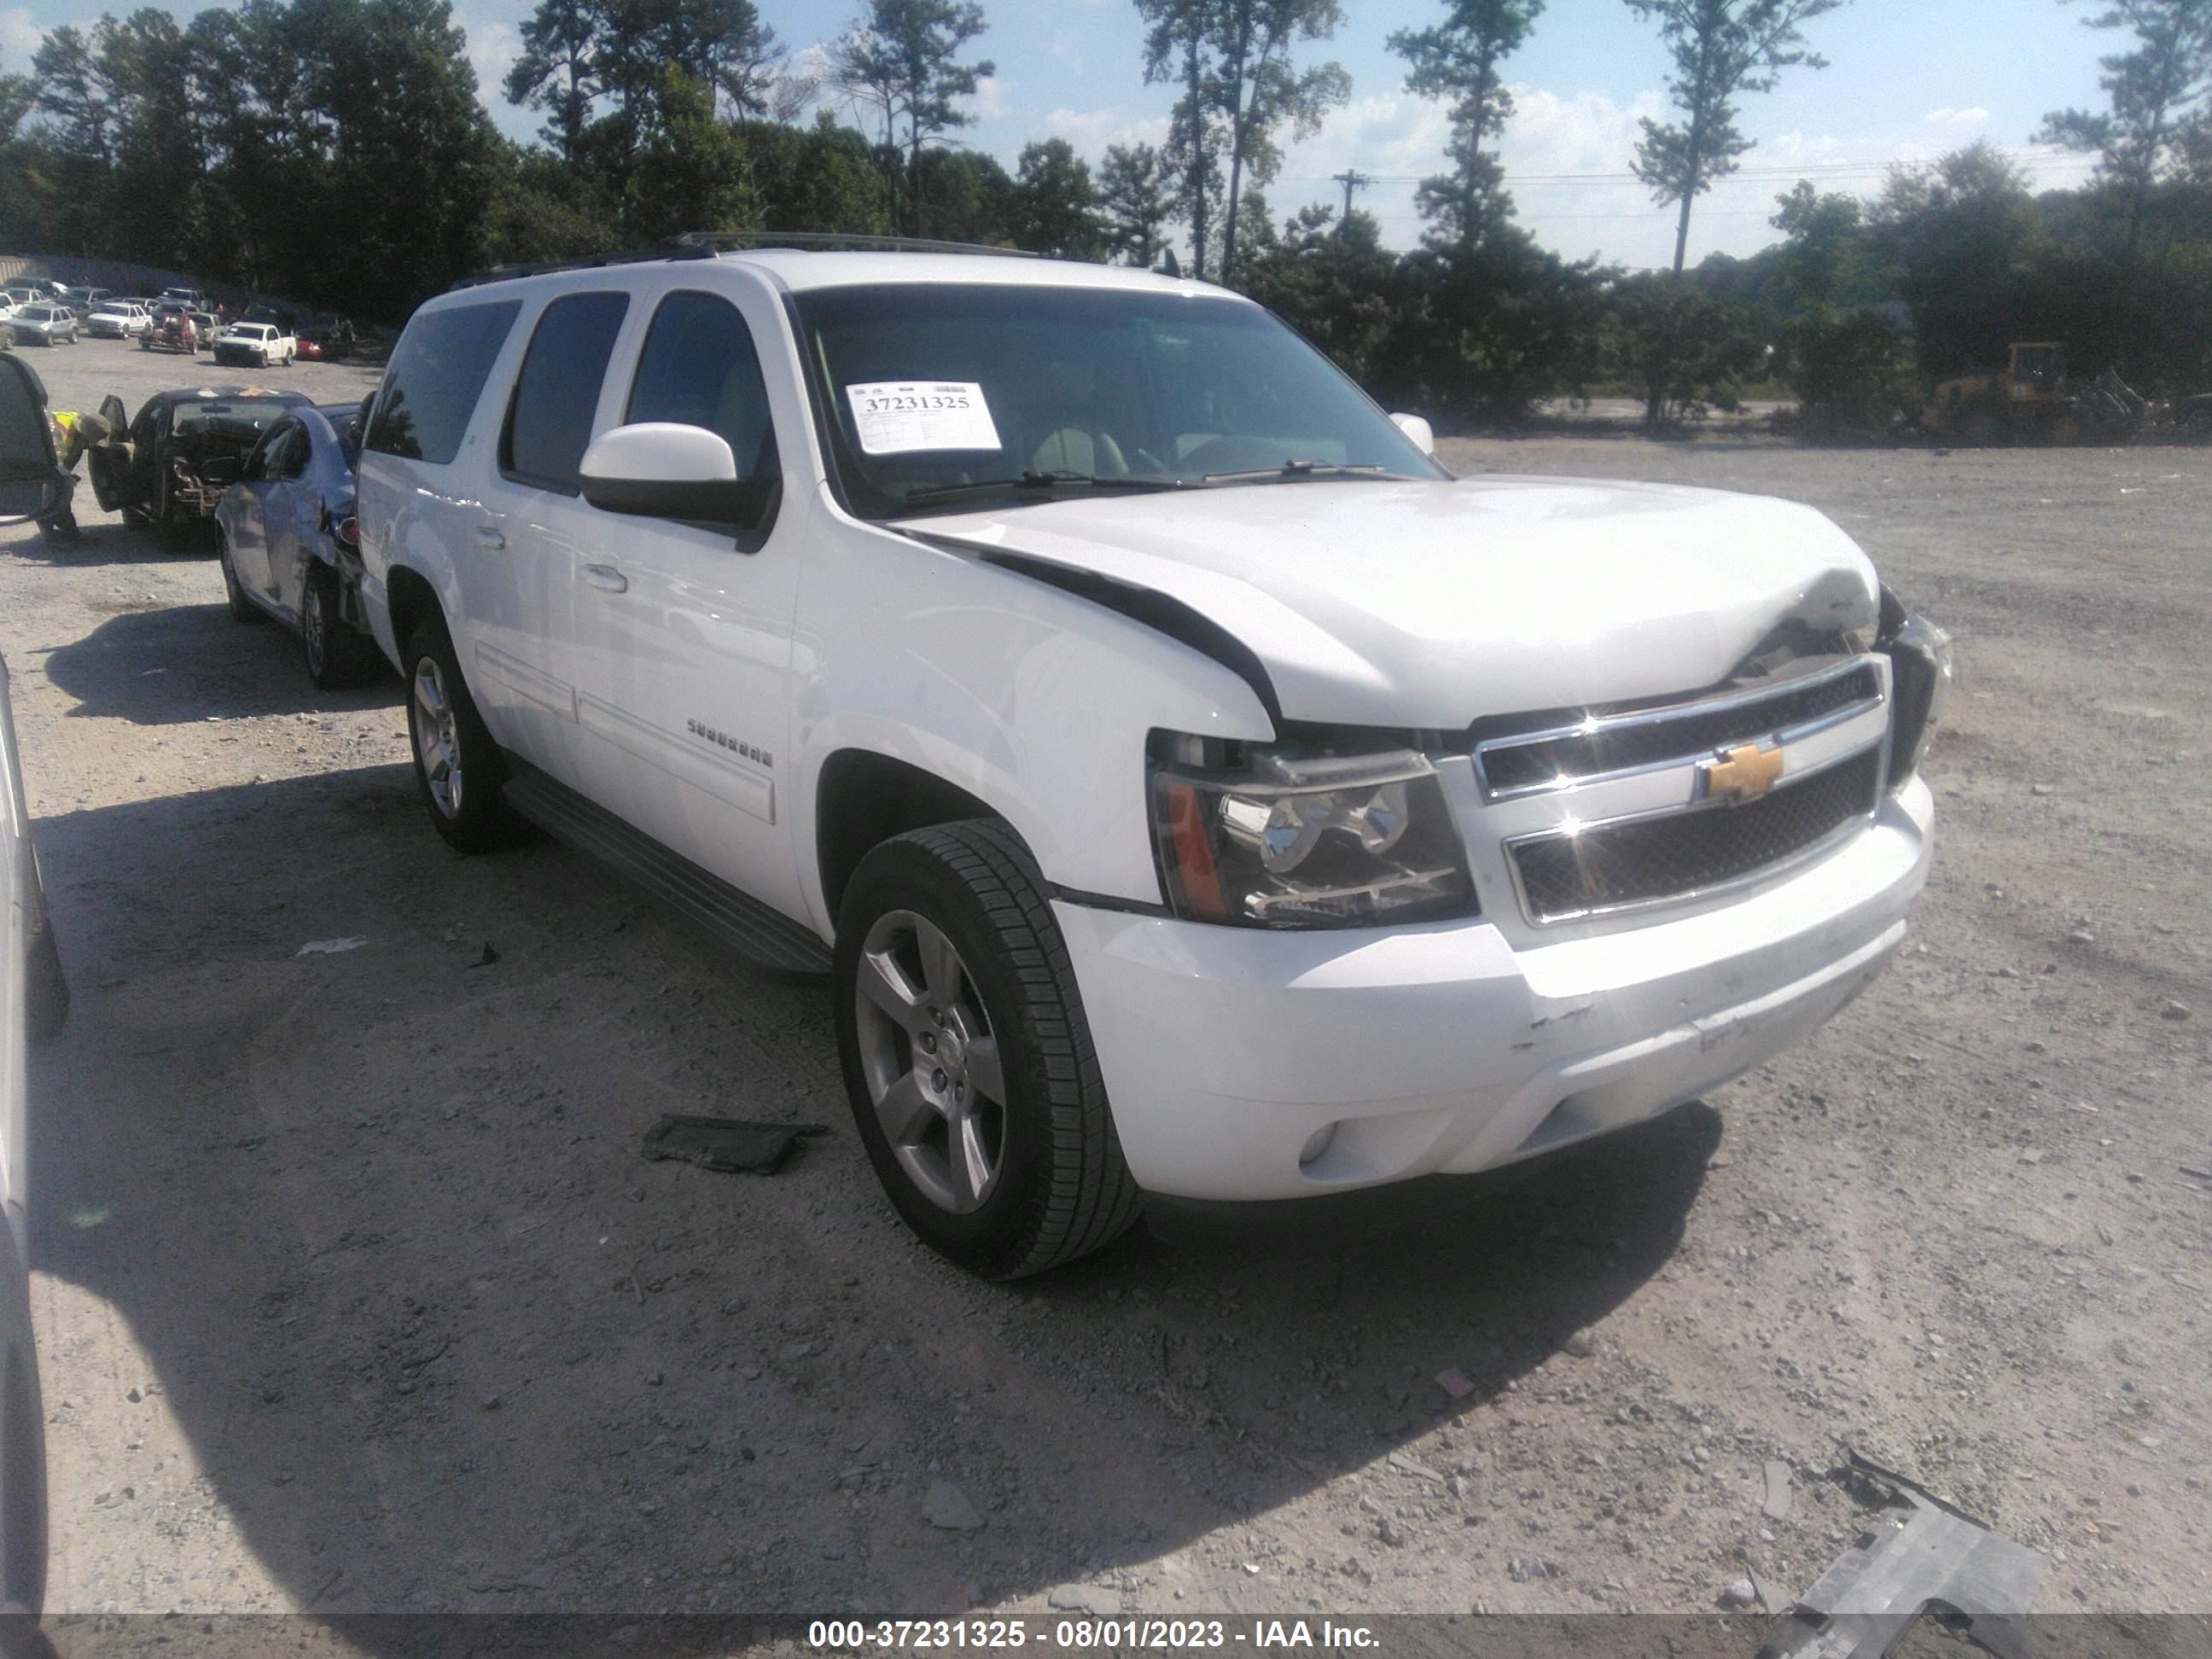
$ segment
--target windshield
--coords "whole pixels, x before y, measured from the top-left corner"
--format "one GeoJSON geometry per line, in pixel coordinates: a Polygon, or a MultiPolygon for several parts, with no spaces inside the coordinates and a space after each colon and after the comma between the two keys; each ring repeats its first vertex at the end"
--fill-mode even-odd
{"type": "Polygon", "coordinates": [[[178,438],[204,434],[249,439],[291,410],[292,404],[277,399],[229,398],[218,400],[184,400],[174,405],[172,432],[178,438]]]}
{"type": "Polygon", "coordinates": [[[1056,489],[1170,488],[1278,479],[1365,473],[1441,479],[1438,470],[1329,362],[1262,308],[1224,297],[1139,291],[959,285],[888,284],[807,291],[793,298],[817,397],[825,408],[835,474],[846,505],[860,517],[889,518],[929,511],[972,509],[981,499],[1040,500],[1056,489]]]}

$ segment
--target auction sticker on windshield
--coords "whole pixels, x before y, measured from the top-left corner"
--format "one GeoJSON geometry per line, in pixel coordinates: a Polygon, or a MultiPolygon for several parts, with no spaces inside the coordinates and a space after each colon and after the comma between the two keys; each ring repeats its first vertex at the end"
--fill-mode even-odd
{"type": "Polygon", "coordinates": [[[862,450],[872,455],[929,450],[997,450],[1002,446],[979,383],[916,382],[848,384],[847,392],[862,450]]]}

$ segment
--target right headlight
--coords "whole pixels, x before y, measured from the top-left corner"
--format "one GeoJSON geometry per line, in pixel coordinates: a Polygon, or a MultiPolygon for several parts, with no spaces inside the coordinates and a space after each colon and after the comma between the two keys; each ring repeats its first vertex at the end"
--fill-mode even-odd
{"type": "Polygon", "coordinates": [[[1954,675],[1952,639],[1946,630],[1917,614],[1906,617],[1882,644],[1892,662],[1892,691],[1894,710],[1890,738],[1889,784],[1892,790],[1902,788],[1916,773],[1927,751],[1946,705],[1954,675]]]}
{"type": "Polygon", "coordinates": [[[1336,753],[1327,744],[1243,744],[1160,732],[1153,736],[1150,775],[1155,845],[1164,890],[1175,915],[1194,921],[1270,928],[1367,927],[1475,915],[1479,909],[1461,843],[1431,761],[1411,748],[1336,753]]]}

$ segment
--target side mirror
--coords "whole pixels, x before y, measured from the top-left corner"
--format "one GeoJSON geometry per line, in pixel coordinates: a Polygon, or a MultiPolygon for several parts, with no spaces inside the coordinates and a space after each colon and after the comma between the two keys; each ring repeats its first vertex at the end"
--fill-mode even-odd
{"type": "Polygon", "coordinates": [[[1423,417],[1408,413],[1393,412],[1388,418],[1414,443],[1425,456],[1433,456],[1435,450],[1435,437],[1430,422],[1423,417]]]}
{"type": "Polygon", "coordinates": [[[592,443],[580,463],[580,487],[585,501],[608,512],[710,523],[757,525],[769,501],[771,484],[768,479],[739,478],[731,446],[719,434],[695,425],[659,422],[635,423],[611,429],[592,443]]]}

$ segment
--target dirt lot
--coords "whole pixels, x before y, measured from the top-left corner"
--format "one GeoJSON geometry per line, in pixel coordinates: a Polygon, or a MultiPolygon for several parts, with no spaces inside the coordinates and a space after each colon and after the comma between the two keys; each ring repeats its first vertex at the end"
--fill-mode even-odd
{"type": "MultiPolygon", "coordinates": [[[[755,980],[586,862],[552,845],[461,861],[418,820],[394,685],[319,696],[283,634],[230,623],[211,559],[172,559],[92,510],[79,550],[8,532],[0,607],[42,859],[79,997],[66,1039],[34,1072],[36,1277],[53,1477],[55,1609],[945,1611],[1082,1600],[1157,1611],[1705,1609],[1747,1567],[1802,1589],[1847,1540],[1859,1509],[1831,1472],[1847,1443],[1918,1477],[2049,1556],[2045,1608],[2212,1608],[2207,1502],[2212,1288],[2208,968],[2210,452],[2181,449],[1934,454],[1577,438],[1449,446],[1462,468],[1673,478],[1801,497],[1828,511],[1960,639],[1963,688],[1935,755],[1942,850],[1914,943],[1896,968],[1808,1048],[1643,1131],[1525,1170],[1249,1221],[1178,1218],[1071,1272],[1007,1289],[974,1285],[908,1242],[851,1135],[823,991],[755,980]],[[823,1121],[836,1131],[773,1179],[640,1162],[638,1133],[669,1109],[823,1121]],[[1788,1518],[1761,1514],[1763,1462],[1791,1466],[1788,1518]],[[1431,1379],[1451,1367],[1477,1385],[1453,1404],[1431,1379]],[[361,949],[300,957],[303,943],[359,936],[361,949]]],[[[38,357],[60,404],[179,379],[138,352],[95,343],[38,357]]],[[[348,398],[362,373],[298,369],[348,398]]]]}

